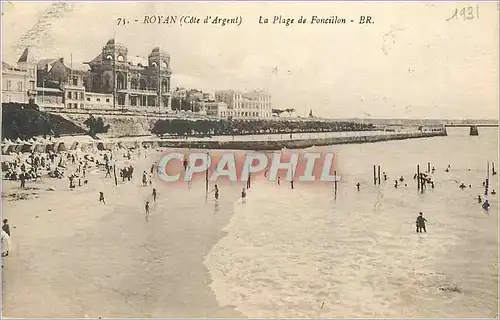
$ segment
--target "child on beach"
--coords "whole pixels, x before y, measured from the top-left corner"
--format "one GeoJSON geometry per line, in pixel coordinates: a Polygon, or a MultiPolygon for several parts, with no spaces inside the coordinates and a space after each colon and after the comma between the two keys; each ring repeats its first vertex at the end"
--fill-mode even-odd
{"type": "Polygon", "coordinates": [[[146,222],[148,221],[149,211],[150,213],[149,208],[149,201],[147,201],[145,205],[145,210],[146,214],[145,219],[146,217],[146,222]]]}

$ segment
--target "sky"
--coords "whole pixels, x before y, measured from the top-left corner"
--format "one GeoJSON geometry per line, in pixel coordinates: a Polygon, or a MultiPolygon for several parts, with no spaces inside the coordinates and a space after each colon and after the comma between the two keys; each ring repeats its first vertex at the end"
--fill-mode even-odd
{"type": "Polygon", "coordinates": [[[117,41],[127,46],[129,55],[147,56],[154,47],[160,47],[171,55],[172,87],[198,88],[208,92],[230,89],[243,90],[263,89],[272,94],[273,108],[295,108],[297,115],[306,116],[312,108],[314,115],[338,118],[498,118],[498,13],[497,2],[473,2],[474,19],[465,20],[460,11],[467,3],[437,2],[431,3],[413,2],[399,3],[377,2],[239,2],[145,2],[141,3],[125,2],[58,2],[2,2],[2,61],[14,63],[28,45],[38,59],[64,57],[65,61],[86,62],[97,56],[107,41],[115,36],[117,41]],[[202,20],[206,17],[241,17],[241,25],[195,24],[143,24],[144,15],[196,16],[202,20]],[[312,15],[325,18],[332,16],[346,19],[347,24],[310,24],[312,15]],[[296,19],[292,25],[272,24],[273,16],[296,19]],[[373,24],[358,24],[361,15],[373,17],[373,24]],[[124,18],[132,22],[118,27],[117,18],[124,18]],[[305,24],[296,23],[301,16],[307,19],[305,24]],[[265,18],[270,20],[268,24],[260,24],[265,18]]]}

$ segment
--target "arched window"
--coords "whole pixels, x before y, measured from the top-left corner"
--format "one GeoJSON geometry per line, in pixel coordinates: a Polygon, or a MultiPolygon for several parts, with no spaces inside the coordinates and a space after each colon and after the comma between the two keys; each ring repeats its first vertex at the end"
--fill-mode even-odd
{"type": "Polygon", "coordinates": [[[151,64],[153,67],[157,67],[157,63],[156,62],[152,62],[151,64]]]}
{"type": "Polygon", "coordinates": [[[119,62],[123,62],[124,60],[123,56],[121,55],[119,55],[117,59],[119,62]]]}
{"type": "Polygon", "coordinates": [[[134,90],[138,89],[138,83],[137,79],[132,79],[131,82],[131,89],[135,89],[134,90]]]}
{"type": "Polygon", "coordinates": [[[146,83],[145,79],[141,78],[143,79],[140,79],[140,85],[139,89],[142,90],[146,90],[146,83]]]}
{"type": "Polygon", "coordinates": [[[168,66],[167,62],[163,61],[165,62],[162,62],[161,66],[164,68],[167,68],[168,66]]]}
{"type": "Polygon", "coordinates": [[[110,55],[109,55],[105,58],[108,60],[112,60],[114,58],[110,55]]]}
{"type": "Polygon", "coordinates": [[[125,76],[121,73],[118,73],[117,78],[117,88],[118,90],[126,88],[125,76]]]}
{"type": "Polygon", "coordinates": [[[161,83],[161,91],[164,92],[168,92],[168,84],[166,79],[163,79],[161,83]]]}

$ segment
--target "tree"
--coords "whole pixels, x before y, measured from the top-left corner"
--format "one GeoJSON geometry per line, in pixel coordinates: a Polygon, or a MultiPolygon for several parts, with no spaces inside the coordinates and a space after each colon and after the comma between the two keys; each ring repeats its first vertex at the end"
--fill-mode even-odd
{"type": "Polygon", "coordinates": [[[92,114],[88,119],[84,121],[84,125],[88,127],[89,129],[89,135],[94,136],[99,133],[107,133],[110,127],[110,125],[105,125],[102,117],[97,118],[97,120],[92,114]]]}

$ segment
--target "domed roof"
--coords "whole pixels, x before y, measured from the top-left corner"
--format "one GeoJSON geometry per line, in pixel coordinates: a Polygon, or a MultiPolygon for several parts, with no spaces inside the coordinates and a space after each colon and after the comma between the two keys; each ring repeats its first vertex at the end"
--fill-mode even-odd
{"type": "Polygon", "coordinates": [[[121,47],[125,49],[127,47],[123,44],[118,42],[113,38],[109,40],[108,40],[105,46],[106,47],[110,46],[121,47]]]}
{"type": "Polygon", "coordinates": [[[150,55],[157,55],[155,54],[165,55],[169,56],[168,52],[164,51],[166,50],[161,50],[160,47],[155,47],[152,51],[150,55]]]}

